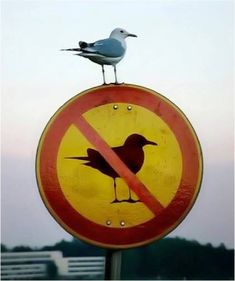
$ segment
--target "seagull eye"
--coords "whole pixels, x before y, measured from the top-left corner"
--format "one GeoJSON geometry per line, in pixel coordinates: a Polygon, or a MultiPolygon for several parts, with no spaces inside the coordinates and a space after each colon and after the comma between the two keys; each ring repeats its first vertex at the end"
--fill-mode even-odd
{"type": "Polygon", "coordinates": [[[124,31],[122,30],[119,32],[124,33],[124,31]]]}

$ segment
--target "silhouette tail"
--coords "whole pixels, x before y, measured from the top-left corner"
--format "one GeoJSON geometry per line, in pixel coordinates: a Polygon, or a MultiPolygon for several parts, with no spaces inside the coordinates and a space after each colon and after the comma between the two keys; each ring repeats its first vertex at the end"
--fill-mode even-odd
{"type": "Polygon", "coordinates": [[[65,157],[65,159],[69,159],[78,160],[89,160],[88,157],[81,157],[76,156],[72,157],[65,157]]]}

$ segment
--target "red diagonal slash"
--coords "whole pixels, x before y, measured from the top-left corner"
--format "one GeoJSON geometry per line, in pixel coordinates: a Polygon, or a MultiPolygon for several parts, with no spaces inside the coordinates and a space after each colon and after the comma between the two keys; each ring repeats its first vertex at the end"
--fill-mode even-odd
{"type": "Polygon", "coordinates": [[[80,115],[80,116],[76,118],[73,123],[74,123],[87,139],[102,155],[105,159],[112,167],[125,181],[131,190],[135,192],[135,193],[143,203],[147,206],[149,210],[151,210],[154,215],[159,215],[159,212],[165,208],[161,204],[149,191],[141,181],[137,178],[135,174],[130,171],[130,170],[125,164],[109,146],[103,139],[90,124],[86,121],[84,117],[80,115]]]}

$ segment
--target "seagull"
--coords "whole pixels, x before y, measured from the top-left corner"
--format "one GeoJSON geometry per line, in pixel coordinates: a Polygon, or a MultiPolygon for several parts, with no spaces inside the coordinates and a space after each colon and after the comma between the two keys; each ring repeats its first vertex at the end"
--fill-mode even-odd
{"type": "MultiPolygon", "coordinates": [[[[144,154],[143,147],[146,145],[157,145],[157,143],[148,140],[143,136],[135,133],[128,136],[123,146],[120,146],[111,148],[116,154],[126,165],[131,171],[135,174],[140,170],[143,164],[144,160],[144,154]]],[[[79,156],[65,157],[66,159],[83,160],[88,161],[83,165],[85,165],[98,170],[102,173],[112,178],[114,183],[114,189],[115,199],[110,203],[125,202],[134,203],[140,200],[135,200],[131,198],[131,192],[129,188],[129,199],[120,201],[117,199],[116,186],[116,178],[120,177],[119,175],[109,164],[97,150],[88,147],[87,152],[87,156],[79,156]]]]}
{"type": "Polygon", "coordinates": [[[102,66],[103,84],[106,85],[104,65],[112,65],[114,70],[115,80],[115,84],[118,84],[117,75],[116,64],[122,60],[125,54],[126,50],[126,44],[125,39],[128,37],[137,37],[137,35],[128,32],[124,29],[120,28],[116,28],[110,34],[109,38],[96,41],[93,43],[89,43],[82,41],[79,42],[79,48],[60,49],[63,51],[75,51],[80,53],[74,54],[81,56],[90,60],[102,66]]]}

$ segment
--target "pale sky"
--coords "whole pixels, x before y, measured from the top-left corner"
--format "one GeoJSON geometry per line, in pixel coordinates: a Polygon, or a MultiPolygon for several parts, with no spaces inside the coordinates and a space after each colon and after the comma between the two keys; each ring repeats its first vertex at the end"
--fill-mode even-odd
{"type": "MultiPolygon", "coordinates": [[[[113,28],[120,27],[138,35],[138,38],[127,38],[127,54],[117,67],[119,81],[148,87],[164,95],[178,106],[186,114],[196,131],[202,147],[204,160],[204,175],[200,194],[193,208],[185,219],[169,236],[173,237],[178,236],[190,239],[195,239],[202,243],[212,242],[215,246],[223,243],[229,248],[233,247],[233,200],[233,79],[233,1],[46,1],[10,1],[1,1],[2,81],[2,195],[2,242],[9,246],[20,245],[40,246],[71,238],[48,213],[39,195],[35,175],[35,159],[38,142],[41,134],[48,121],[58,108],[77,93],[102,83],[101,67],[83,58],[58,51],[62,48],[77,47],[78,41],[82,40],[90,42],[108,37],[113,28]]],[[[113,81],[113,69],[107,66],[107,81],[113,81]]]]}

